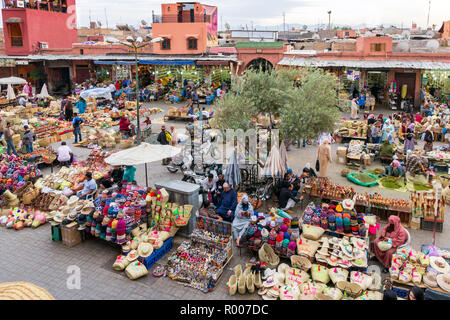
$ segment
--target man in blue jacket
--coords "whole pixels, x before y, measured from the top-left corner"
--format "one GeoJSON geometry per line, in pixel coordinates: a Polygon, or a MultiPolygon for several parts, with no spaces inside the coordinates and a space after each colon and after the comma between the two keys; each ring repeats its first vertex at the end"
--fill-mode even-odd
{"type": "Polygon", "coordinates": [[[83,119],[79,117],[77,113],[74,114],[73,125],[73,131],[75,136],[75,140],[74,144],[78,144],[77,143],[82,141],[81,130],[81,124],[85,122],[84,121],[83,119]]]}
{"type": "Polygon", "coordinates": [[[237,204],[237,194],[235,190],[231,188],[230,187],[228,183],[224,183],[223,187],[223,191],[221,197],[218,208],[216,212],[219,215],[225,220],[231,222],[232,222],[234,218],[234,214],[237,204]]]}

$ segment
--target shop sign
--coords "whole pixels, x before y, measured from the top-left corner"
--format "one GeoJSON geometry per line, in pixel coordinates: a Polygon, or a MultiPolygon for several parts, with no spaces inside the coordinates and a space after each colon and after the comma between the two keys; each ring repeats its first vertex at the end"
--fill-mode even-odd
{"type": "Polygon", "coordinates": [[[17,62],[13,59],[0,59],[0,67],[15,67],[16,63],[17,62]]]}
{"type": "Polygon", "coordinates": [[[15,61],[16,65],[29,65],[29,61],[27,60],[17,60],[15,61]]]}

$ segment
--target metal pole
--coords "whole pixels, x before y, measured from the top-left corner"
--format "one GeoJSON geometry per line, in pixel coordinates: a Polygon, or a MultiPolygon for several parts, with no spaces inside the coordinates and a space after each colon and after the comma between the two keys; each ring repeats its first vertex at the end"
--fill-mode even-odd
{"type": "Polygon", "coordinates": [[[140,114],[139,95],[139,87],[138,68],[138,57],[137,55],[138,53],[136,45],[133,46],[133,47],[135,51],[135,56],[136,76],[136,95],[137,115],[137,137],[136,142],[137,140],[137,145],[140,145],[141,141],[141,137],[140,120],[140,114]]]}
{"type": "Polygon", "coordinates": [[[148,182],[148,176],[147,167],[147,163],[145,163],[145,168],[146,182],[146,187],[148,188],[149,187],[148,182]]]}
{"type": "Polygon", "coordinates": [[[435,246],[436,242],[436,233],[437,221],[438,203],[438,195],[439,187],[440,186],[436,185],[436,189],[435,206],[434,220],[433,233],[433,246],[435,246]]]}

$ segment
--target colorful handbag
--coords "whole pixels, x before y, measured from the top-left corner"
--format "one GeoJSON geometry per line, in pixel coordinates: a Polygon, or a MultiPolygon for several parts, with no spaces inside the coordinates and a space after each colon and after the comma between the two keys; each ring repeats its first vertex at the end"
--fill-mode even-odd
{"type": "Polygon", "coordinates": [[[134,280],[139,278],[148,274],[148,271],[146,267],[142,263],[138,261],[134,261],[127,266],[125,270],[125,274],[127,275],[129,279],[134,280]]]}
{"type": "Polygon", "coordinates": [[[325,267],[317,264],[313,264],[311,268],[311,272],[312,278],[315,282],[319,282],[325,284],[327,284],[330,280],[330,278],[328,272],[328,268],[325,267]]]}
{"type": "Polygon", "coordinates": [[[116,259],[113,265],[113,269],[119,271],[121,271],[125,269],[129,264],[130,263],[129,260],[126,259],[126,256],[122,255],[119,255],[116,259]]]}

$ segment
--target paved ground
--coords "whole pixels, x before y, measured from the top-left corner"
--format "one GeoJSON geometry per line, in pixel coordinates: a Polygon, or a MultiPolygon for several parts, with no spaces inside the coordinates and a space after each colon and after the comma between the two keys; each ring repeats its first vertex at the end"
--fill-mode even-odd
{"type": "MultiPolygon", "coordinates": [[[[226,283],[231,273],[230,269],[225,270],[214,292],[206,294],[166,278],[155,278],[151,275],[135,281],[129,280],[123,272],[117,272],[112,269],[112,265],[116,256],[120,253],[120,248],[99,240],[88,240],[77,246],[69,248],[59,243],[52,242],[51,237],[50,225],[47,224],[36,229],[25,229],[19,232],[0,228],[0,255],[2,259],[0,263],[0,282],[15,281],[28,281],[44,287],[58,299],[225,299],[260,299],[257,295],[234,296],[230,297],[226,290],[226,283]],[[67,271],[69,266],[79,266],[81,273],[81,289],[68,289],[66,283],[70,275],[67,271]]],[[[308,146],[304,148],[293,147],[288,153],[290,166],[297,172],[301,170],[307,162],[314,165],[316,158],[317,146],[308,146]]],[[[158,182],[180,179],[181,174],[171,174],[157,162],[149,166],[149,182],[151,186],[158,182]]],[[[412,244],[416,249],[420,249],[420,245],[432,243],[432,231],[410,230],[412,237],[412,244]]],[[[448,208],[443,233],[437,233],[436,241],[439,246],[450,247],[448,208]]],[[[344,165],[334,163],[329,168],[329,175],[332,180],[343,185],[352,185],[339,175],[344,165]]],[[[246,250],[242,250],[242,257],[236,248],[230,267],[247,261],[253,255],[246,250]]],[[[396,198],[408,198],[410,194],[390,191],[376,187],[369,190],[396,198]]],[[[162,121],[163,113],[152,116],[153,132],[159,132],[162,121]]],[[[138,166],[136,176],[139,185],[145,185],[145,177],[144,166],[138,166]]],[[[79,160],[85,159],[91,150],[83,148],[73,148],[79,160]]],[[[183,122],[169,122],[174,124],[179,132],[185,127],[183,122]]],[[[170,106],[163,103],[152,103],[152,106],[158,106],[166,110],[170,106]]],[[[176,237],[174,248],[185,239],[181,237],[176,237]]],[[[353,185],[360,193],[368,189],[353,185]]],[[[335,157],[336,145],[332,145],[333,157],[335,157]]],[[[298,216],[301,212],[299,207],[294,214],[298,216]]],[[[43,170],[45,174],[51,172],[48,168],[43,170]]],[[[167,256],[162,261],[167,260],[167,256]]]]}

